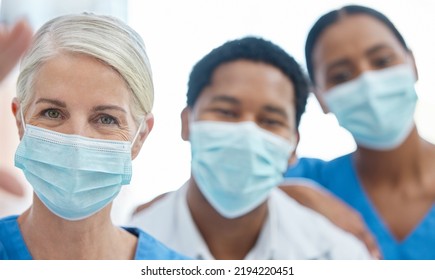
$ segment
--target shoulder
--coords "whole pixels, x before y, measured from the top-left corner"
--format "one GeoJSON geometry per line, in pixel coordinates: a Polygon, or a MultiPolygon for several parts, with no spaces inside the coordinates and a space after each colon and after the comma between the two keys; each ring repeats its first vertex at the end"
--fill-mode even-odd
{"type": "Polygon", "coordinates": [[[287,178],[294,177],[299,177],[308,178],[315,181],[319,183],[324,187],[329,188],[329,183],[335,180],[336,175],[340,177],[344,174],[349,174],[353,167],[352,165],[351,156],[353,154],[347,154],[336,158],[329,161],[325,161],[321,159],[311,158],[300,158],[296,164],[289,167],[284,176],[287,178]]]}
{"type": "Polygon", "coordinates": [[[148,207],[133,215],[128,223],[130,226],[137,227],[149,233],[153,236],[155,236],[160,240],[172,240],[172,233],[175,222],[176,224],[177,215],[182,209],[185,196],[185,188],[180,188],[179,190],[168,193],[163,197],[148,207]]]}
{"type": "Polygon", "coordinates": [[[309,258],[320,259],[366,259],[370,258],[365,246],[355,237],[332,224],[328,219],[314,211],[301,205],[281,191],[277,189],[271,194],[269,202],[276,208],[270,211],[276,215],[277,223],[280,227],[280,234],[283,239],[289,239],[288,241],[300,251],[302,256],[309,258]]]}
{"type": "Polygon", "coordinates": [[[324,160],[317,158],[311,158],[305,157],[299,158],[297,162],[289,167],[286,173],[286,176],[290,177],[295,177],[300,176],[305,177],[304,174],[309,174],[315,172],[320,169],[331,167],[339,165],[347,165],[351,163],[351,158],[353,153],[349,153],[338,157],[331,160],[324,160]]]}
{"type": "Polygon", "coordinates": [[[124,228],[128,231],[138,237],[138,241],[135,258],[137,260],[185,260],[189,259],[189,258],[180,254],[169,248],[165,245],[150,235],[138,228],[130,227],[132,228],[124,228]]]}
{"type": "Polygon", "coordinates": [[[6,246],[9,244],[8,240],[11,240],[12,234],[16,234],[10,229],[15,227],[14,226],[17,222],[17,216],[9,216],[4,218],[0,219],[0,260],[2,260],[9,259],[6,246]]]}
{"type": "Polygon", "coordinates": [[[6,250],[3,245],[1,241],[0,242],[0,260],[7,260],[8,258],[6,250]]]}
{"type": "Polygon", "coordinates": [[[141,209],[133,214],[131,220],[131,224],[140,227],[143,225],[147,224],[147,220],[160,217],[160,219],[166,219],[170,217],[174,211],[173,210],[176,206],[178,201],[183,195],[184,191],[180,188],[179,190],[171,192],[166,193],[157,197],[150,202],[146,203],[146,207],[137,207],[141,209]]]}
{"type": "Polygon", "coordinates": [[[321,215],[314,211],[300,204],[295,200],[287,195],[285,192],[279,189],[274,189],[269,197],[269,201],[271,212],[275,214],[280,219],[284,219],[289,220],[290,223],[294,223],[298,225],[297,229],[308,229],[315,226],[315,222],[319,222],[323,223],[321,215]],[[309,223],[306,221],[310,221],[309,223]]]}
{"type": "Polygon", "coordinates": [[[10,223],[16,223],[18,218],[18,215],[11,215],[13,216],[8,216],[0,219],[0,225],[4,225],[10,223]]]}
{"type": "Polygon", "coordinates": [[[16,231],[12,229],[17,229],[18,227],[17,220],[18,216],[16,215],[12,215],[14,216],[10,216],[0,219],[0,242],[3,238],[7,238],[7,237],[12,234],[16,234],[16,231]]]}
{"type": "Polygon", "coordinates": [[[10,216],[0,219],[0,259],[8,259],[21,260],[32,259],[32,258],[22,237],[21,231],[20,231],[17,219],[19,217],[14,215],[15,216],[10,216]]]}
{"type": "Polygon", "coordinates": [[[323,160],[316,158],[311,158],[303,157],[298,159],[298,161],[294,164],[289,166],[289,167],[285,174],[286,177],[306,177],[308,173],[309,174],[322,167],[326,162],[323,160]]]}
{"type": "Polygon", "coordinates": [[[353,153],[348,153],[350,154],[346,154],[331,160],[327,162],[326,166],[333,166],[340,165],[338,166],[347,165],[351,165],[352,163],[352,157],[353,153]]]}
{"type": "Polygon", "coordinates": [[[134,211],[133,215],[135,215],[139,213],[144,210],[145,210],[149,208],[153,205],[158,201],[160,200],[170,193],[170,192],[166,193],[161,194],[154,198],[152,200],[138,206],[136,208],[134,211]]]}

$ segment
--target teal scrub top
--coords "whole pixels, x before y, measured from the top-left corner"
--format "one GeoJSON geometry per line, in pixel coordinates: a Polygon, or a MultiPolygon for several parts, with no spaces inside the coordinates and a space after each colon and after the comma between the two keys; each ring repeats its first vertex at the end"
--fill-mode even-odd
{"type": "MultiPolygon", "coordinates": [[[[25,243],[17,221],[18,216],[15,215],[0,219],[0,260],[31,260],[33,259],[25,243]]],[[[178,260],[189,259],[186,257],[181,255],[170,249],[145,232],[137,228],[123,228],[138,237],[138,242],[134,260],[178,260]]]]}
{"type": "Polygon", "coordinates": [[[410,259],[419,260],[426,259],[435,260],[435,203],[429,210],[425,216],[413,230],[405,239],[400,241],[396,240],[379,214],[366,193],[359,179],[352,160],[352,154],[348,154],[330,161],[324,161],[319,159],[309,158],[301,158],[296,165],[289,168],[284,177],[301,177],[311,179],[323,186],[336,195],[355,209],[361,214],[366,224],[375,237],[381,250],[384,259],[410,259]]]}

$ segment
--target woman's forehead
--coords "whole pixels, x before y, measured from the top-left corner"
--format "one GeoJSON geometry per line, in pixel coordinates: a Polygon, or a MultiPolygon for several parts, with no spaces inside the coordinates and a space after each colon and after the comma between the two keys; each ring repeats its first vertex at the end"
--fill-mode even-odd
{"type": "Polygon", "coordinates": [[[398,39],[393,32],[386,24],[372,16],[364,14],[347,15],[347,14],[342,16],[339,20],[326,28],[319,37],[313,49],[313,60],[314,64],[336,59],[349,53],[364,52],[376,45],[381,44],[390,46],[393,48],[403,48],[398,39]]]}
{"type": "Polygon", "coordinates": [[[71,100],[75,99],[84,102],[88,101],[92,99],[104,101],[112,100],[114,102],[121,102],[125,99],[129,99],[130,92],[125,82],[116,71],[109,66],[91,57],[83,55],[59,55],[48,61],[43,64],[35,77],[33,90],[35,96],[49,96],[61,99],[71,100]]]}

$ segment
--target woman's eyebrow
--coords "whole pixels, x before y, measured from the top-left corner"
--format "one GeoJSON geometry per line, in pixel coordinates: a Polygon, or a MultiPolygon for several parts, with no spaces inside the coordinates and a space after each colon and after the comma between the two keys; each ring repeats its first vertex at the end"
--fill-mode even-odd
{"type": "Polygon", "coordinates": [[[366,51],[366,55],[370,55],[375,53],[381,50],[388,49],[392,49],[392,47],[386,44],[377,44],[366,51]]]}
{"type": "Polygon", "coordinates": [[[97,111],[112,110],[116,110],[121,111],[125,113],[127,113],[125,109],[119,106],[113,105],[98,105],[100,106],[96,106],[92,108],[93,111],[97,111]]]}
{"type": "Polygon", "coordinates": [[[59,107],[66,108],[66,103],[56,99],[43,98],[39,98],[36,102],[35,104],[43,103],[47,103],[55,105],[59,107]]]}

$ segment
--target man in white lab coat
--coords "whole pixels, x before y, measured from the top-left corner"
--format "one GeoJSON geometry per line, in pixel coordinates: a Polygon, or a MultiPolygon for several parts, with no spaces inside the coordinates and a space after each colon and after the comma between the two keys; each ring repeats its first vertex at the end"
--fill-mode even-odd
{"type": "Polygon", "coordinates": [[[321,215],[300,205],[277,187],[283,180],[283,175],[294,153],[299,137],[297,129],[307,100],[308,85],[301,69],[294,59],[278,46],[261,38],[248,37],[238,40],[230,41],[213,50],[195,65],[190,76],[187,97],[187,106],[182,113],[182,138],[191,142],[192,154],[191,177],[178,191],[168,194],[133,216],[131,223],[142,228],[180,253],[199,259],[365,259],[370,258],[365,246],[353,236],[336,227],[321,215]]]}

